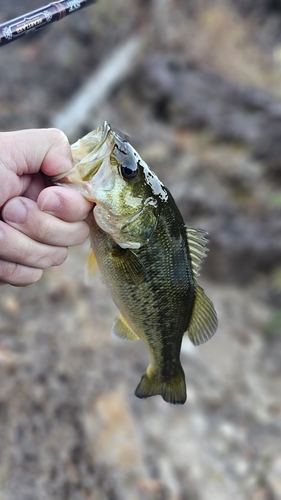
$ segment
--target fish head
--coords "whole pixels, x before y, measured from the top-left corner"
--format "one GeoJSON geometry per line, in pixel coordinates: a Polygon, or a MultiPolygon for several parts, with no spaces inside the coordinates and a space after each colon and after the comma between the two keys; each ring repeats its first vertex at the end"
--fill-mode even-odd
{"type": "Polygon", "coordinates": [[[157,177],[149,168],[129,142],[106,122],[102,126],[81,139],[71,146],[75,165],[71,171],[52,180],[58,185],[68,185],[76,189],[87,199],[95,203],[94,212],[95,220],[101,229],[110,234],[117,244],[123,248],[136,249],[147,243],[156,228],[162,202],[167,201],[168,197],[166,189],[157,177]]]}

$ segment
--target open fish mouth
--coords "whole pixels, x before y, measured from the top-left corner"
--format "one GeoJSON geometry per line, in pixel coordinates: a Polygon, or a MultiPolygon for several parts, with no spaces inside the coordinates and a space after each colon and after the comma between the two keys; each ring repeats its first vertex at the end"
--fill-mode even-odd
{"type": "Polygon", "coordinates": [[[81,181],[87,181],[93,177],[98,171],[100,166],[105,158],[111,154],[116,144],[119,150],[125,152],[128,146],[128,141],[127,136],[120,131],[111,127],[111,125],[105,120],[103,124],[94,131],[91,132],[71,146],[72,153],[75,165],[69,172],[60,174],[52,178],[52,182],[61,184],[70,183],[80,180],[81,181]]]}
{"type": "Polygon", "coordinates": [[[100,146],[102,146],[109,138],[112,142],[112,146],[113,146],[115,141],[119,144],[125,144],[129,142],[129,136],[125,133],[116,128],[111,126],[107,121],[104,121],[103,125],[99,127],[98,132],[99,130],[99,134],[97,134],[97,141],[100,146]]]}
{"type": "Polygon", "coordinates": [[[91,132],[86,136],[74,143],[71,147],[74,163],[74,167],[68,172],[60,174],[52,178],[53,182],[58,185],[73,184],[89,181],[98,171],[103,161],[110,153],[114,146],[115,139],[113,135],[111,135],[111,125],[106,121],[93,132],[91,132]]]}
{"type": "Polygon", "coordinates": [[[109,134],[109,133],[112,129],[110,125],[107,121],[104,121],[103,125],[100,127],[101,131],[101,135],[99,140],[102,145],[107,139],[109,134]]]}

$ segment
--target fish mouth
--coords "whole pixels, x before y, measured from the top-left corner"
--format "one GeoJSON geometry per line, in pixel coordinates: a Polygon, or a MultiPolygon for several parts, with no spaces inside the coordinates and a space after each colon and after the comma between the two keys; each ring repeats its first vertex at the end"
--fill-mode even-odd
{"type": "Polygon", "coordinates": [[[121,148],[122,146],[121,145],[125,146],[129,141],[129,136],[125,133],[116,128],[111,126],[107,121],[104,121],[103,125],[99,128],[101,129],[100,144],[101,146],[108,138],[112,144],[112,146],[116,145],[116,142],[121,148]]]}
{"type": "Polygon", "coordinates": [[[101,130],[101,134],[100,141],[102,145],[106,140],[107,139],[109,134],[112,130],[112,128],[108,122],[106,121],[105,120],[103,124],[100,128],[101,130]]]}
{"type": "Polygon", "coordinates": [[[100,128],[100,136],[98,141],[100,149],[106,141],[107,142],[108,147],[112,149],[111,153],[116,145],[120,151],[126,152],[128,148],[129,144],[129,138],[127,134],[113,127],[105,120],[103,124],[100,128]]]}
{"type": "Polygon", "coordinates": [[[111,125],[106,121],[104,121],[103,125],[76,142],[71,147],[74,163],[73,167],[70,171],[58,175],[51,178],[52,182],[58,185],[69,185],[73,184],[75,189],[75,185],[88,181],[96,175],[104,159],[109,156],[114,146],[114,140],[111,134],[111,125]]]}
{"type": "Polygon", "coordinates": [[[98,190],[109,191],[114,187],[114,175],[109,165],[113,159],[118,163],[118,157],[127,154],[129,146],[127,139],[123,133],[115,129],[105,120],[102,125],[95,130],[73,144],[71,148],[75,164],[69,172],[61,174],[52,178],[52,180],[56,185],[72,187],[82,194],[85,198],[94,203],[99,203],[97,194],[98,190]]]}

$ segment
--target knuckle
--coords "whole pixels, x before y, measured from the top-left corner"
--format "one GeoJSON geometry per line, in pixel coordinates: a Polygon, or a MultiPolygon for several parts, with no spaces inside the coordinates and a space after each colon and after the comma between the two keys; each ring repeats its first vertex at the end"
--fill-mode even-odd
{"type": "Polygon", "coordinates": [[[84,221],[80,221],[82,222],[77,223],[76,229],[74,234],[73,243],[71,244],[78,245],[84,242],[89,236],[89,234],[90,230],[88,224],[84,221]]]}
{"type": "Polygon", "coordinates": [[[28,239],[24,241],[24,242],[18,249],[17,256],[15,259],[19,261],[21,264],[25,265],[31,265],[32,262],[36,260],[35,255],[36,257],[36,253],[34,251],[34,242],[32,239],[28,239]]]}
{"type": "Polygon", "coordinates": [[[38,227],[38,231],[37,240],[44,243],[48,244],[49,240],[51,243],[52,237],[52,226],[49,220],[45,220],[47,221],[42,221],[42,224],[38,227]]]}
{"type": "Polygon", "coordinates": [[[90,232],[90,228],[88,224],[87,225],[86,221],[82,221],[83,227],[83,241],[85,241],[89,236],[90,232]]]}
{"type": "Polygon", "coordinates": [[[46,269],[50,267],[57,266],[61,265],[66,259],[68,254],[68,248],[66,247],[54,247],[50,246],[49,248],[42,253],[38,254],[36,261],[34,258],[34,262],[33,265],[37,268],[41,268],[46,269]]]}
{"type": "Polygon", "coordinates": [[[66,259],[68,255],[68,248],[66,247],[59,247],[54,254],[52,262],[52,266],[58,266],[62,264],[66,259]]]}
{"type": "Polygon", "coordinates": [[[52,142],[53,142],[59,145],[60,144],[68,144],[68,140],[66,134],[62,131],[59,129],[52,127],[50,128],[47,129],[47,130],[50,136],[52,142]]]}

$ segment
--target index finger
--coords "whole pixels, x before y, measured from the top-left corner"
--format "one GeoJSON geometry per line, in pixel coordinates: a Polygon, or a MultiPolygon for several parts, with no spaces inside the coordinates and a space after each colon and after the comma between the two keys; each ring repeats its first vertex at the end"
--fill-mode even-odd
{"type": "Polygon", "coordinates": [[[93,207],[93,204],[88,201],[79,193],[75,190],[67,187],[52,186],[42,190],[38,197],[37,202],[38,207],[43,211],[51,214],[67,222],[77,222],[85,219],[93,207]]]}

